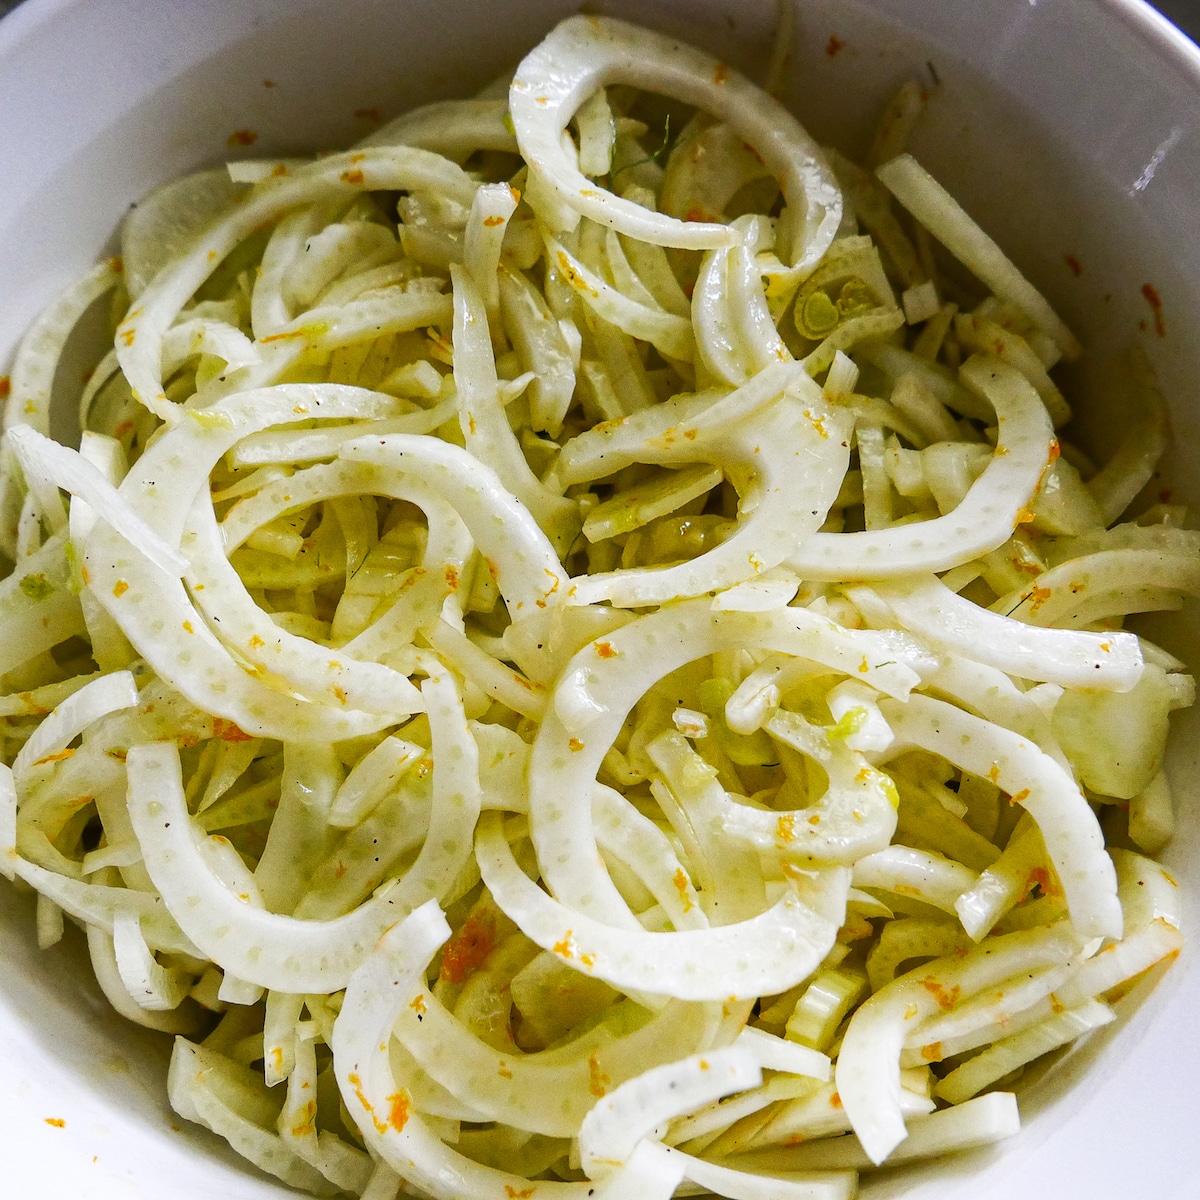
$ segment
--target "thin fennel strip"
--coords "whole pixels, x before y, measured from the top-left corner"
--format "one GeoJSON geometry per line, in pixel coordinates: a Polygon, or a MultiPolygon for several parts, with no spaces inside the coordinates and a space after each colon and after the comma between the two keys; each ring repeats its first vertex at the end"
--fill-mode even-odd
{"type": "Polygon", "coordinates": [[[903,154],[877,168],[876,174],[901,203],[998,296],[1012,300],[1041,328],[1050,335],[1068,360],[1076,359],[1083,350],[1078,341],[1041,295],[1015,267],[995,242],[976,225],[949,193],[921,167],[911,155],[903,154]]]}

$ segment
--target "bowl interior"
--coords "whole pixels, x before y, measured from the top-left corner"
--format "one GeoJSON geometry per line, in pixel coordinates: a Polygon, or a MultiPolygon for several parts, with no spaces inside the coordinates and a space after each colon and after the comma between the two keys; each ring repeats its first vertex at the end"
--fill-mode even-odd
{"type": "MultiPolygon", "coordinates": [[[[929,85],[933,97],[912,149],[1041,287],[1087,345],[1086,358],[1070,380],[1083,444],[1101,455],[1135,416],[1113,379],[1113,362],[1132,339],[1146,345],[1171,405],[1175,442],[1156,487],[1194,505],[1200,482],[1190,464],[1200,450],[1200,403],[1191,391],[1200,363],[1187,317],[1200,299],[1200,240],[1194,237],[1192,185],[1200,176],[1200,54],[1133,0],[975,0],[807,0],[800,10],[785,99],[819,140],[860,155],[886,98],[907,77],[929,85]],[[1150,282],[1162,296],[1166,336],[1159,336],[1141,288],[1150,282]]],[[[126,207],[159,181],[227,157],[234,131],[252,130],[256,138],[240,157],[341,147],[370,131],[378,120],[430,99],[466,95],[507,69],[572,5],[544,0],[509,0],[498,20],[495,4],[459,0],[452,15],[432,0],[350,0],[334,7],[307,0],[201,0],[183,7],[143,0],[30,0],[0,25],[0,271],[7,287],[0,315],[0,365],[41,306],[108,247],[126,207]]],[[[248,1198],[286,1194],[286,1189],[245,1167],[215,1139],[173,1117],[165,1102],[166,1041],[134,1029],[109,1012],[92,980],[80,936],[43,955],[34,944],[32,904],[5,886],[0,914],[0,1038],[0,1121],[9,1132],[8,1174],[29,1194],[116,1198],[178,1194],[248,1198]]],[[[1006,1147],[865,1183],[865,1196],[960,1196],[968,1178],[976,1200],[1022,1195],[1124,1196],[1134,1187],[1167,1197],[1200,1175],[1199,1097],[1191,1083],[1200,1052],[1180,1036],[1200,996],[1200,979],[1188,951],[1159,988],[1131,996],[1124,1019],[1062,1062],[1022,1096],[1026,1128],[1006,1147]]],[[[759,75],[770,50],[775,8],[764,0],[596,5],[701,44],[759,75]]],[[[1177,725],[1173,762],[1181,832],[1164,857],[1185,883],[1187,927],[1196,929],[1199,887],[1196,720],[1186,716],[1177,725]]],[[[1145,627],[1192,663],[1200,662],[1197,623],[1177,618],[1145,627]]]]}

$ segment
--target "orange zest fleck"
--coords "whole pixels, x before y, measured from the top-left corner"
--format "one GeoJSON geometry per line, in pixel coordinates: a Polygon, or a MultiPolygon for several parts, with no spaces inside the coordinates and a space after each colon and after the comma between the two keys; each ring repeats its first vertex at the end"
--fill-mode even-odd
{"type": "Polygon", "coordinates": [[[528,1200],[535,1195],[536,1187],[534,1186],[527,1188],[518,1189],[510,1185],[505,1185],[505,1193],[509,1200],[528,1200]]]}
{"type": "Polygon", "coordinates": [[[585,748],[585,744],[577,738],[571,737],[568,743],[569,747],[572,752],[577,752],[581,751],[585,748]]]}
{"type": "Polygon", "coordinates": [[[597,1053],[593,1053],[588,1059],[589,1073],[589,1091],[595,1098],[602,1098],[606,1093],[606,1085],[611,1082],[610,1076],[601,1071],[597,1053]]]}
{"type": "Polygon", "coordinates": [[[72,757],[77,752],[72,748],[66,748],[55,753],[49,754],[35,761],[34,766],[64,761],[72,757]]]}
{"type": "Polygon", "coordinates": [[[689,889],[689,880],[682,867],[678,867],[673,877],[673,883],[680,896],[685,914],[695,906],[688,893],[689,889]]]}
{"type": "Polygon", "coordinates": [[[112,593],[115,598],[119,598],[128,591],[129,585],[127,581],[119,579],[114,585],[112,589],[112,593]]]}
{"type": "Polygon", "coordinates": [[[942,1044],[940,1041],[925,1045],[921,1049],[921,1055],[924,1060],[928,1062],[934,1062],[941,1061],[942,1057],[942,1044]]]}
{"type": "Polygon", "coordinates": [[[362,170],[355,168],[341,173],[340,178],[345,183],[357,186],[363,184],[365,177],[362,170]]]}
{"type": "Polygon", "coordinates": [[[1010,804],[1017,805],[1022,803],[1030,796],[1030,789],[1025,788],[1010,797],[1010,804]]]}
{"type": "Polygon", "coordinates": [[[380,109],[376,106],[354,109],[354,116],[360,119],[377,122],[383,119],[380,109]]]}
{"type": "Polygon", "coordinates": [[[404,579],[399,588],[399,593],[402,594],[414,586],[419,578],[426,574],[426,569],[422,567],[414,567],[407,573],[407,577],[404,579]]]}
{"type": "Polygon", "coordinates": [[[1066,264],[1073,274],[1077,277],[1081,276],[1083,272],[1083,266],[1080,260],[1075,255],[1069,254],[1065,256],[1066,264]]]}
{"type": "Polygon", "coordinates": [[[826,47],[826,54],[830,57],[836,57],[846,46],[846,42],[835,34],[831,34],[826,47]]]}
{"type": "Polygon", "coordinates": [[[213,717],[213,736],[224,741],[234,743],[253,740],[253,735],[244,732],[235,722],[219,717],[213,717]]]}
{"type": "Polygon", "coordinates": [[[468,975],[482,965],[495,947],[497,942],[496,920],[493,912],[485,911],[470,914],[459,931],[453,935],[444,950],[439,976],[443,981],[456,984],[462,983],[468,975]]]}
{"type": "Polygon", "coordinates": [[[315,1130],[316,1102],[310,1099],[302,1107],[299,1114],[299,1119],[292,1128],[291,1133],[296,1137],[302,1137],[315,1130]]]}
{"type": "Polygon", "coordinates": [[[788,843],[795,839],[795,816],[792,812],[781,815],[777,820],[776,841],[788,843]]]}
{"type": "Polygon", "coordinates": [[[1166,337],[1166,331],[1162,299],[1156,288],[1150,283],[1142,284],[1141,293],[1151,308],[1154,318],[1155,332],[1160,337],[1166,337]]]}
{"type": "Polygon", "coordinates": [[[388,1097],[389,1108],[388,1123],[397,1133],[403,1131],[410,1114],[410,1104],[409,1097],[402,1091],[388,1097]]]}
{"type": "Polygon", "coordinates": [[[46,1124],[56,1128],[65,1128],[66,1124],[65,1120],[61,1118],[52,1117],[44,1119],[46,1124]]]}
{"type": "Polygon", "coordinates": [[[364,1110],[370,1117],[378,1133],[383,1134],[387,1132],[388,1125],[377,1118],[373,1106],[367,1098],[363,1090],[361,1080],[357,1073],[352,1072],[347,1076],[357,1099],[364,1110]]]}
{"type": "Polygon", "coordinates": [[[446,564],[444,571],[444,576],[447,587],[452,591],[456,591],[459,586],[458,570],[452,565],[446,564]]]}
{"type": "Polygon", "coordinates": [[[482,220],[485,227],[493,228],[505,224],[507,218],[497,215],[492,215],[482,220]]]}
{"type": "Polygon", "coordinates": [[[604,641],[595,644],[596,651],[599,657],[606,659],[610,659],[616,657],[618,653],[612,646],[610,642],[604,641]]]}
{"type": "Polygon", "coordinates": [[[714,72],[713,80],[715,84],[720,85],[725,83],[728,77],[729,71],[728,66],[723,63],[719,63],[714,72]]]}
{"type": "MultiPolygon", "coordinates": [[[[300,329],[267,335],[258,340],[264,343],[303,338],[307,336],[306,329],[300,329]]],[[[308,409],[301,407],[295,407],[292,412],[301,413],[305,413],[308,409]]]]}
{"type": "Polygon", "coordinates": [[[565,253],[561,251],[556,255],[559,269],[570,284],[578,290],[585,291],[596,297],[600,295],[594,288],[590,287],[581,275],[574,267],[565,253]]]}
{"type": "Polygon", "coordinates": [[[1036,612],[1051,597],[1052,593],[1051,589],[1034,586],[1031,590],[1026,599],[1032,600],[1031,611],[1036,612]]]}
{"type": "Polygon", "coordinates": [[[1036,884],[1041,890],[1044,896],[1062,896],[1062,890],[1057,884],[1050,871],[1046,866],[1038,866],[1031,869],[1028,875],[1028,884],[1032,886],[1036,884]]]}
{"type": "Polygon", "coordinates": [[[561,957],[568,958],[574,957],[573,930],[568,929],[565,934],[563,939],[552,946],[552,952],[561,957]]]}
{"type": "Polygon", "coordinates": [[[921,981],[922,986],[933,995],[939,1006],[944,1010],[950,1010],[956,1005],[961,995],[961,988],[958,984],[947,988],[933,976],[929,976],[921,981]]]}
{"type": "Polygon", "coordinates": [[[0,376],[0,400],[4,400],[8,398],[11,393],[11,380],[8,375],[0,376]]]}
{"type": "Polygon", "coordinates": [[[227,145],[231,148],[240,146],[247,147],[255,143],[258,139],[258,135],[256,131],[248,129],[239,129],[231,133],[227,139],[227,145]]]}

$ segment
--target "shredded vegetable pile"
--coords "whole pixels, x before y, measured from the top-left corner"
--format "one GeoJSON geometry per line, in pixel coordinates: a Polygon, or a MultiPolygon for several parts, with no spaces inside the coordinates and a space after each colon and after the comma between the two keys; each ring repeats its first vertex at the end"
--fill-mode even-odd
{"type": "Polygon", "coordinates": [[[821,150],[771,94],[697,49],[614,20],[577,16],[556,27],[500,88],[407,113],[351,151],[308,160],[242,162],[166,184],[131,212],[120,259],[99,265],[39,318],[13,364],[3,446],[0,539],[13,568],[1,585],[0,869],[35,892],[42,945],[81,925],[99,985],[120,1014],[175,1037],[170,1102],[286,1184],[318,1194],[462,1198],[718,1196],[833,1200],[854,1195],[860,1171],[999,1141],[1018,1127],[1015,1079],[1113,1018],[1112,1002],[1181,944],[1176,885],[1151,855],[1172,835],[1171,796],[1162,768],[1170,711],[1193,703],[1193,681],[1168,652],[1122,627],[1128,613],[1177,607],[1200,588],[1198,539],[1176,506],[1136,503],[1166,443],[1165,409],[1145,359],[1129,359],[1130,433],[1102,466],[1056,433],[1072,414],[1050,370],[1082,349],[1046,301],[904,146],[926,98],[908,83],[889,107],[864,164],[821,150]],[[70,330],[108,292],[116,337],[82,393],[78,452],[48,438],[51,384],[70,330]]]}

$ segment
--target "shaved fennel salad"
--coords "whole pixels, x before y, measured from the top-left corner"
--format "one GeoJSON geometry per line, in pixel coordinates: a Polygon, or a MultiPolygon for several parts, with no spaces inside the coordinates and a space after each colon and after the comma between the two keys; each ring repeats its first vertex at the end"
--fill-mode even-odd
{"type": "Polygon", "coordinates": [[[1131,432],[1099,466],[1058,432],[1072,413],[1050,371],[1082,347],[1045,299],[905,147],[926,97],[904,85],[860,164],[820,147],[767,90],[695,48],[612,19],[577,16],[558,25],[499,89],[410,111],[349,151],[308,160],[242,161],[163,185],[130,213],[119,259],[101,263],[41,315],[13,362],[0,461],[3,764],[0,768],[0,870],[37,896],[37,938],[46,948],[80,925],[99,987],[122,1016],[175,1037],[168,1086],[172,1107],[290,1186],[319,1195],[492,1200],[713,1194],[745,1200],[845,1200],[865,1171],[1000,1141],[1019,1127],[1015,1082],[1114,1017],[1115,1000],[1182,946],[1176,883],[1152,858],[1173,833],[1164,763],[1169,713],[1195,698],[1182,662],[1122,624],[1200,592],[1198,541],[1178,507],[1137,501],[1167,441],[1165,408],[1145,359],[1129,358],[1131,432]],[[113,345],[82,390],[78,452],[49,438],[51,384],[71,330],[99,299],[114,311],[113,345]]]}

